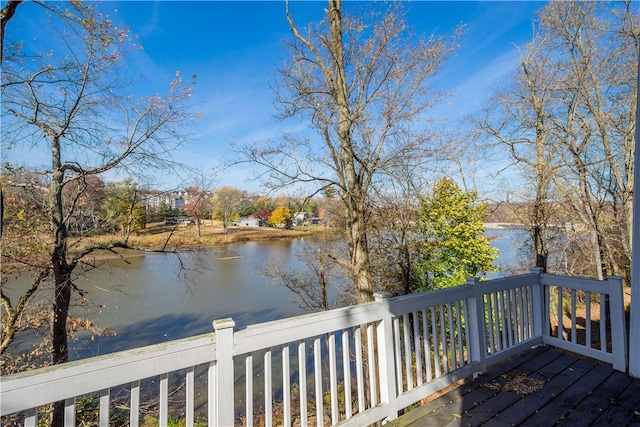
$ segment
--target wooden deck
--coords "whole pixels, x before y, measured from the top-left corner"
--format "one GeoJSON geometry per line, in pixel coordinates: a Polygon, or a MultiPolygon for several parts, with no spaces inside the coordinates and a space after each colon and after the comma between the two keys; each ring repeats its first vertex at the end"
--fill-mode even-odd
{"type": "Polygon", "coordinates": [[[494,367],[475,380],[466,382],[429,402],[385,425],[389,427],[426,426],[432,427],[449,426],[551,426],[557,424],[567,426],[606,426],[611,427],[640,426],[640,381],[613,369],[608,365],[549,347],[538,347],[494,367]],[[527,395],[520,395],[503,389],[518,383],[537,383],[541,388],[527,395]],[[528,379],[542,380],[542,384],[528,379]]]}

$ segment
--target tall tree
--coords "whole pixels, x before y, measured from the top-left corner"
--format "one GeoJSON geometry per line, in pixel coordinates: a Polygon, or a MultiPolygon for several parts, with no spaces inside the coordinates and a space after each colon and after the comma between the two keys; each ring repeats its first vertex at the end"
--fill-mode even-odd
{"type": "Polygon", "coordinates": [[[477,122],[478,127],[482,132],[495,140],[502,149],[504,146],[527,178],[529,196],[533,199],[532,206],[526,218],[530,233],[535,261],[535,266],[547,271],[550,241],[552,240],[552,230],[547,226],[554,221],[554,209],[555,203],[552,183],[560,162],[560,148],[551,142],[552,138],[551,120],[555,82],[554,70],[550,65],[550,53],[539,47],[541,35],[537,34],[535,39],[522,54],[512,84],[504,86],[491,100],[485,111],[485,117],[477,122]]]}
{"type": "Polygon", "coordinates": [[[223,222],[224,234],[228,234],[228,229],[232,218],[237,212],[238,208],[247,194],[244,191],[231,186],[224,186],[213,191],[211,202],[213,211],[223,222]]]}
{"type": "Polygon", "coordinates": [[[210,218],[212,209],[211,202],[211,179],[202,175],[193,179],[193,185],[189,187],[185,188],[185,205],[183,209],[185,214],[195,219],[198,237],[201,237],[201,223],[204,218],[210,218]]]}
{"type": "MultiPolygon", "coordinates": [[[[537,255],[549,256],[541,252],[536,237],[541,236],[550,244],[543,227],[564,222],[559,212],[551,212],[550,205],[565,207],[564,217],[583,226],[589,233],[589,247],[581,250],[591,258],[589,274],[601,279],[610,274],[627,276],[630,256],[633,180],[633,131],[635,124],[636,77],[640,15],[630,2],[615,3],[570,1],[549,3],[540,11],[534,38],[524,51],[512,85],[497,98],[484,128],[494,139],[504,143],[517,164],[527,166],[536,189],[533,216],[534,230],[541,229],[542,233],[533,235],[537,255]]],[[[583,246],[577,238],[574,245],[583,246]]]]}
{"type": "Polygon", "coordinates": [[[340,0],[329,0],[325,17],[320,25],[299,30],[287,3],[286,14],[293,36],[286,46],[290,56],[280,70],[280,78],[276,86],[276,96],[281,118],[300,117],[307,120],[317,134],[317,138],[286,135],[281,139],[240,148],[244,158],[267,168],[272,175],[268,184],[276,188],[303,183],[311,186],[310,194],[315,194],[330,186],[336,189],[345,211],[348,252],[346,257],[334,257],[351,273],[358,302],[372,301],[374,291],[369,254],[370,210],[370,194],[379,182],[379,173],[397,164],[424,158],[427,139],[419,123],[428,109],[440,96],[430,88],[429,81],[439,70],[442,63],[455,48],[459,32],[447,37],[424,39],[415,35],[405,22],[403,5],[398,1],[382,12],[374,11],[369,16],[357,17],[347,15],[340,0]]]}
{"type": "MultiPolygon", "coordinates": [[[[49,37],[37,38],[39,45],[32,44],[34,38],[15,29],[5,32],[4,47],[10,46],[10,54],[5,54],[3,61],[2,102],[2,150],[11,150],[19,144],[31,144],[34,149],[48,151],[51,164],[45,169],[33,169],[32,174],[43,177],[47,213],[49,218],[44,259],[40,263],[41,268],[52,272],[54,288],[52,339],[53,348],[52,361],[57,364],[68,360],[67,321],[74,288],[73,273],[88,255],[97,249],[124,247],[127,242],[115,241],[100,244],[86,239],[81,243],[70,232],[70,223],[90,183],[90,177],[132,165],[138,170],[161,167],[167,164],[165,155],[187,139],[181,127],[196,116],[187,109],[192,86],[183,84],[179,74],[171,83],[165,97],[159,95],[138,99],[127,93],[130,83],[122,79],[125,74],[121,68],[128,53],[137,46],[126,30],[117,27],[98,11],[96,4],[73,2],[67,4],[25,4],[20,7],[34,19],[41,20],[43,31],[49,31],[49,37]],[[65,202],[65,194],[74,196],[65,202]]],[[[11,165],[3,170],[6,185],[18,184],[16,174],[32,167],[26,163],[22,165],[11,165]]],[[[3,262],[20,262],[3,246],[3,262]]],[[[61,417],[54,417],[55,423],[60,422],[61,417]]]]}

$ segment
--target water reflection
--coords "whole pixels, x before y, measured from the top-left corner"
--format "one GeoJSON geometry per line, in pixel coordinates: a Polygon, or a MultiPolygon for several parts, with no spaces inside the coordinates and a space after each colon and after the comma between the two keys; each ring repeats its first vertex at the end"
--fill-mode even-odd
{"type": "Polygon", "coordinates": [[[73,358],[85,357],[212,332],[212,320],[231,317],[239,329],[251,324],[302,314],[292,293],[262,277],[260,271],[270,264],[276,263],[286,268],[304,268],[292,253],[298,245],[305,244],[301,239],[271,242],[252,242],[183,253],[178,257],[172,254],[153,254],[110,263],[106,269],[93,271],[79,281],[77,285],[89,290],[92,302],[102,307],[100,312],[90,314],[96,324],[108,327],[118,333],[116,337],[96,337],[93,342],[87,337],[72,344],[73,358]]]}

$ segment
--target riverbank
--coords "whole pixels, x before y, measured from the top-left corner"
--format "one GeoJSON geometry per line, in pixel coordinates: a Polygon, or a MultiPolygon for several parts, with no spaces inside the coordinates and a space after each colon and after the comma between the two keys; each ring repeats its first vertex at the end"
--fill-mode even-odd
{"type": "MultiPolygon", "coordinates": [[[[321,226],[297,227],[291,230],[267,227],[230,226],[226,234],[221,221],[206,220],[200,227],[199,234],[197,225],[166,225],[162,223],[149,223],[145,228],[132,234],[128,241],[128,245],[131,249],[118,250],[118,256],[143,256],[145,252],[172,251],[188,248],[198,248],[216,246],[251,241],[259,241],[297,238],[314,235],[322,230],[321,226]]],[[[111,253],[104,253],[99,255],[100,258],[108,258],[115,255],[111,253]]]]}

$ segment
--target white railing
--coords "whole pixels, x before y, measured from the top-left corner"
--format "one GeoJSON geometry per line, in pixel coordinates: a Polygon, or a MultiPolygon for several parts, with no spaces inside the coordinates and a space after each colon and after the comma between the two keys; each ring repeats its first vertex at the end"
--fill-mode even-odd
{"type": "Polygon", "coordinates": [[[470,278],[466,285],[435,292],[391,298],[385,294],[377,294],[375,302],[255,325],[234,332],[231,318],[214,321],[215,333],[68,363],[5,377],[1,379],[0,410],[4,425],[36,426],[52,402],[65,401],[65,424],[139,425],[142,416],[153,415],[161,426],[167,425],[170,416],[184,418],[188,427],[203,422],[216,426],[247,425],[364,425],[397,417],[398,411],[462,378],[484,371],[488,366],[532,346],[546,343],[613,364],[614,369],[626,371],[625,328],[621,278],[613,277],[605,282],[534,273],[483,282],[470,278]]]}

